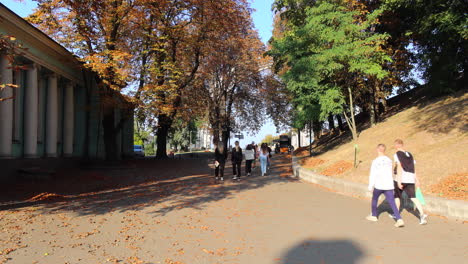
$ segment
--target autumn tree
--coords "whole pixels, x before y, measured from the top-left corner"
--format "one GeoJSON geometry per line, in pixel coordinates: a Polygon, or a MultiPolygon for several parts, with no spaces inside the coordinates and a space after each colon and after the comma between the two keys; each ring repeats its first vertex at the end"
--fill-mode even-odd
{"type": "Polygon", "coordinates": [[[246,5],[245,1],[238,0],[222,1],[209,1],[194,0],[190,1],[165,1],[149,2],[146,11],[145,22],[143,27],[143,36],[137,46],[140,51],[139,83],[136,97],[140,100],[142,109],[141,116],[152,121],[157,138],[157,158],[166,158],[166,149],[168,134],[176,117],[184,119],[184,116],[191,117],[200,114],[198,106],[200,99],[192,102],[200,93],[193,87],[200,87],[194,84],[202,62],[211,54],[213,47],[225,40],[217,38],[217,32],[228,32],[236,28],[239,21],[239,11],[246,5]],[[186,106],[192,104],[192,108],[186,106]]]}
{"type": "Polygon", "coordinates": [[[99,94],[101,99],[105,150],[107,159],[118,159],[116,149],[117,135],[123,123],[125,116],[117,123],[115,119],[115,95],[125,87],[130,80],[130,62],[131,54],[128,37],[135,28],[132,28],[132,20],[136,17],[140,1],[134,0],[112,0],[108,1],[100,0],[96,1],[86,0],[36,0],[38,6],[27,20],[52,37],[78,56],[84,66],[93,72],[99,88],[99,94]]]}
{"type": "Polygon", "coordinates": [[[203,61],[203,65],[198,83],[201,94],[201,100],[204,104],[215,142],[222,141],[226,146],[231,132],[244,130],[255,131],[259,129],[263,123],[262,117],[265,112],[261,94],[262,90],[262,76],[260,72],[263,58],[264,46],[258,36],[257,32],[253,30],[253,26],[250,16],[250,11],[245,4],[237,10],[237,23],[228,30],[217,32],[214,38],[219,40],[212,44],[209,54],[203,61]]]}

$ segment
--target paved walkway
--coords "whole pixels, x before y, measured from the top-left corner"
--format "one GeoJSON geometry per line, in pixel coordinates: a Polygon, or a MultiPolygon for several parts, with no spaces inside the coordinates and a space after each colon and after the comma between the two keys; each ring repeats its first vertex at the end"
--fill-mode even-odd
{"type": "Polygon", "coordinates": [[[173,177],[156,180],[158,173],[155,168],[148,168],[131,170],[135,178],[142,177],[147,180],[115,188],[101,189],[92,193],[71,193],[43,203],[17,203],[0,206],[0,263],[161,263],[165,264],[244,263],[249,264],[370,263],[464,263],[468,258],[468,224],[430,216],[428,225],[420,226],[416,217],[405,211],[402,215],[406,222],[406,227],[398,229],[393,227],[393,222],[384,211],[376,224],[363,219],[370,210],[368,201],[342,196],[285,176],[290,174],[290,161],[280,156],[274,158],[274,165],[269,176],[244,178],[239,182],[228,181],[223,184],[215,184],[205,163],[194,169],[189,168],[194,164],[201,164],[201,161],[173,161],[173,177]]]}

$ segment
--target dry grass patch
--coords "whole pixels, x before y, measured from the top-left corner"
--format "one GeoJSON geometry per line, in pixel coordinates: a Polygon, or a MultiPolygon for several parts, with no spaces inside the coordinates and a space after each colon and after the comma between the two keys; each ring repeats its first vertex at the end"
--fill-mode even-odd
{"type": "Polygon", "coordinates": [[[305,168],[310,168],[308,169],[319,167],[317,166],[321,165],[326,162],[325,160],[317,158],[311,157],[307,158],[306,158],[299,161],[300,165],[304,167],[305,168]]]}
{"type": "MultiPolygon", "coordinates": [[[[319,173],[356,182],[367,184],[369,172],[372,160],[376,158],[376,146],[380,143],[386,144],[387,148],[386,155],[392,159],[395,152],[393,143],[396,138],[404,139],[406,149],[413,154],[417,163],[416,169],[423,186],[435,186],[440,183],[440,187],[443,191],[433,192],[438,196],[455,199],[468,200],[465,187],[464,191],[459,190],[468,180],[460,176],[451,176],[468,170],[468,119],[468,93],[457,93],[450,96],[420,101],[409,107],[400,111],[373,127],[361,130],[357,142],[352,142],[348,133],[340,136],[322,138],[314,147],[314,152],[321,153],[313,158],[327,161],[321,165],[312,164],[319,173]],[[357,157],[358,168],[353,168],[352,163],[354,156],[354,144],[358,145],[359,149],[357,157]],[[458,181],[459,185],[450,185],[450,179],[458,181]],[[347,165],[339,166],[342,161],[349,161],[347,165]]],[[[296,153],[300,154],[307,149],[303,147],[298,149],[296,153]]],[[[430,192],[429,188],[424,188],[423,192],[430,192]]]]}
{"type": "Polygon", "coordinates": [[[309,150],[309,146],[306,146],[298,148],[293,152],[295,156],[300,157],[308,156],[310,154],[309,150]]]}
{"type": "Polygon", "coordinates": [[[468,173],[456,173],[444,178],[443,180],[436,184],[432,185],[429,189],[431,193],[453,199],[468,200],[468,173]]]}
{"type": "Polygon", "coordinates": [[[336,175],[341,174],[347,171],[353,167],[353,164],[347,161],[341,160],[328,167],[323,171],[320,173],[326,176],[332,176],[336,175]]]}

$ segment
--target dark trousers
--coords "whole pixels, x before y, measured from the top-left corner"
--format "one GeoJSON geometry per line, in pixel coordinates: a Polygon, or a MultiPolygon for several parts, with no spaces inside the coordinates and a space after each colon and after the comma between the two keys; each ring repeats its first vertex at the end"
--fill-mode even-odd
{"type": "Polygon", "coordinates": [[[393,190],[383,190],[375,189],[374,187],[371,205],[372,216],[376,216],[377,218],[377,207],[378,199],[381,194],[384,194],[386,199],[390,206],[396,219],[401,219],[401,217],[399,211],[396,206],[394,197],[393,190]]]}
{"type": "Polygon", "coordinates": [[[236,177],[240,177],[241,175],[241,161],[234,161],[232,162],[233,170],[233,174],[236,175],[238,176],[236,177]]]}
{"type": "Polygon", "coordinates": [[[246,160],[246,165],[245,163],[246,169],[246,174],[249,173],[251,173],[252,169],[252,164],[254,160],[246,160]]]}
{"type": "Polygon", "coordinates": [[[224,177],[224,173],[225,163],[223,160],[223,162],[219,162],[219,167],[218,165],[215,169],[215,177],[221,176],[219,177],[224,177]]]}

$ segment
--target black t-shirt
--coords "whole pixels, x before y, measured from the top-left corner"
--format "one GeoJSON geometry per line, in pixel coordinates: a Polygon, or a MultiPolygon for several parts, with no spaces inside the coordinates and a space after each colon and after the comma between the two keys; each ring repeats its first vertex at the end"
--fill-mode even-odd
{"type": "Polygon", "coordinates": [[[401,165],[403,169],[403,171],[413,173],[415,173],[415,170],[414,159],[411,153],[407,152],[408,151],[402,152],[404,151],[398,151],[396,154],[401,165]]]}
{"type": "Polygon", "coordinates": [[[242,150],[239,146],[238,150],[234,147],[232,150],[232,161],[235,162],[241,162],[243,158],[242,151],[242,150]]]}

